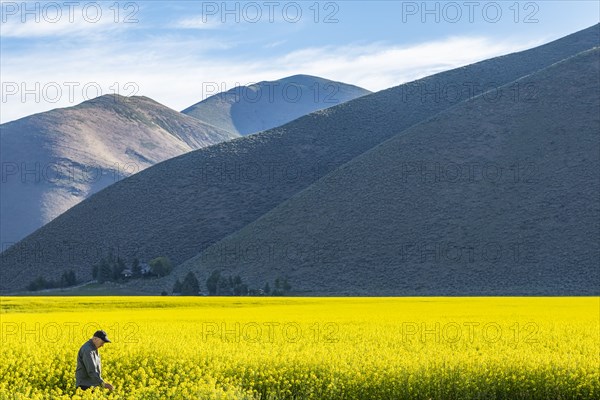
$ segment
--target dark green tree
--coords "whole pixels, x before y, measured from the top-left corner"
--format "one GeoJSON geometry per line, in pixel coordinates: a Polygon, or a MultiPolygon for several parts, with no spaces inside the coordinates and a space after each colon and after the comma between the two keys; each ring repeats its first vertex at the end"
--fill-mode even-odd
{"type": "Polygon", "coordinates": [[[137,278],[141,277],[142,274],[141,267],[140,263],[138,258],[134,258],[131,269],[132,273],[132,277],[137,278]]]}
{"type": "Polygon", "coordinates": [[[282,288],[284,292],[288,293],[291,289],[291,286],[286,277],[286,279],[283,280],[282,288]]]}
{"type": "Polygon", "coordinates": [[[60,283],[60,287],[67,287],[76,285],[77,282],[75,272],[71,270],[68,271],[63,273],[61,277],[60,283]]]}
{"type": "Polygon", "coordinates": [[[244,284],[240,276],[236,275],[233,279],[232,283],[233,293],[236,296],[247,295],[248,293],[248,285],[244,284]]]}
{"type": "Polygon", "coordinates": [[[97,277],[98,282],[103,283],[111,279],[112,271],[111,265],[107,259],[103,259],[100,264],[98,268],[98,272],[97,277]]]}
{"type": "Polygon", "coordinates": [[[181,293],[182,291],[182,284],[180,280],[178,278],[174,284],[172,292],[175,293],[181,293]]]}
{"type": "Polygon", "coordinates": [[[27,288],[28,288],[29,291],[36,291],[48,288],[50,286],[51,286],[49,281],[48,281],[44,278],[40,276],[39,276],[29,284],[27,288]]]}
{"type": "Polygon", "coordinates": [[[113,274],[112,272],[113,278],[114,282],[123,278],[122,273],[126,268],[126,264],[125,264],[124,260],[119,257],[117,257],[117,261],[113,264],[112,268],[113,274]]]}
{"type": "Polygon", "coordinates": [[[111,269],[111,273],[110,280],[113,281],[118,281],[122,277],[121,274],[122,271],[117,263],[113,263],[111,269]]]}
{"type": "Polygon", "coordinates": [[[173,267],[172,263],[170,261],[167,257],[157,257],[149,262],[152,273],[160,277],[163,277],[167,275],[172,271],[173,267]]]}
{"type": "Polygon", "coordinates": [[[230,275],[227,279],[225,276],[221,276],[218,283],[217,294],[220,295],[227,295],[232,294],[232,278],[230,275]]]}
{"type": "Polygon", "coordinates": [[[215,295],[217,294],[218,286],[220,279],[220,273],[217,269],[211,273],[211,275],[207,278],[206,283],[206,285],[209,295],[215,295]]]}
{"type": "Polygon", "coordinates": [[[181,285],[181,294],[190,296],[199,294],[200,287],[198,279],[191,270],[186,276],[183,281],[181,285]]]}

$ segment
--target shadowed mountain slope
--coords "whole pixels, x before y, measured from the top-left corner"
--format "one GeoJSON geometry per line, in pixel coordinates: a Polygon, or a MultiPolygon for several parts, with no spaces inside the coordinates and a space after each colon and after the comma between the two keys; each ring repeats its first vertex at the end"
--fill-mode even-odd
{"type": "Polygon", "coordinates": [[[249,86],[240,86],[212,96],[182,111],[186,114],[231,132],[246,135],[277,127],[312,112],[338,105],[372,92],[356,86],[307,75],[294,75],[280,80],[260,82],[249,86]]]}
{"type": "Polygon", "coordinates": [[[168,291],[177,276],[181,278],[191,269],[204,281],[213,270],[244,277],[251,287],[259,288],[277,278],[287,278],[295,290],[309,294],[356,295],[600,295],[600,244],[598,240],[600,209],[600,50],[592,49],[471,101],[465,102],[403,132],[339,168],[246,227],[215,244],[184,264],[164,284],[168,291]]]}
{"type": "Polygon", "coordinates": [[[171,159],[114,184],[81,203],[3,253],[1,289],[5,290],[23,287],[40,273],[56,280],[64,270],[74,269],[81,279],[90,279],[91,266],[111,251],[128,261],[136,257],[145,260],[158,256],[167,256],[176,263],[185,261],[218,241],[244,227],[333,170],[402,131],[468,98],[475,88],[488,88],[493,84],[506,84],[598,44],[598,25],[538,48],[497,58],[439,74],[411,83],[363,97],[298,119],[282,127],[219,144],[171,159]],[[450,96],[425,94],[421,89],[456,87],[460,92],[450,96]]]}

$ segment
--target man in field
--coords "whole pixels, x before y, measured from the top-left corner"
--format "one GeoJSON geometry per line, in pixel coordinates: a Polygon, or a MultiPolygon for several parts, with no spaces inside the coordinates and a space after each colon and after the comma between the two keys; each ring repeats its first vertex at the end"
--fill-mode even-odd
{"type": "Polygon", "coordinates": [[[92,338],[82,345],[78,353],[77,360],[77,365],[75,374],[76,378],[76,387],[86,390],[92,387],[102,387],[113,391],[113,386],[102,379],[101,372],[101,359],[97,350],[105,344],[110,342],[105,331],[100,330],[95,332],[92,338]]]}

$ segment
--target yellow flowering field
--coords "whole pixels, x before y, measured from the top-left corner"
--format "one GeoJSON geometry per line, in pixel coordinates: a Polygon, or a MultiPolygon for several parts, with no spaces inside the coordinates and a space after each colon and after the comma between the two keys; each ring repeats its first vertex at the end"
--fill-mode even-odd
{"type": "Polygon", "coordinates": [[[341,298],[185,297],[2,297],[0,301],[1,348],[0,353],[0,399],[7,399],[438,399],[600,399],[600,298],[341,298]],[[112,342],[100,349],[104,379],[115,386],[115,390],[75,391],[74,373],[78,348],[98,329],[105,329],[112,342]]]}

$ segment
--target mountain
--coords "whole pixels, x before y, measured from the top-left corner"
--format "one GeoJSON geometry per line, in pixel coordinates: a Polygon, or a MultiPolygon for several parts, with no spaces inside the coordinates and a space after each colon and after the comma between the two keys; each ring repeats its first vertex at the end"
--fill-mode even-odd
{"type": "Polygon", "coordinates": [[[0,213],[2,217],[0,236],[4,247],[23,238],[95,192],[125,177],[169,158],[203,147],[234,138],[239,136],[220,129],[170,109],[146,97],[127,97],[107,95],[84,102],[74,107],[52,110],[0,125],[2,172],[0,213]]]}
{"type": "MultiPolygon", "coordinates": [[[[91,279],[92,266],[110,254],[117,255],[129,262],[135,257],[143,261],[159,256],[167,256],[176,264],[186,261],[220,240],[245,227],[326,175],[395,135],[448,109],[470,99],[475,89],[507,84],[598,45],[600,24],[535,49],[500,57],[442,73],[390,89],[358,98],[343,104],[307,115],[278,128],[221,143],[173,158],[116,183],[85,200],[4,252],[0,288],[4,291],[22,288],[39,275],[49,279],[58,279],[63,272],[72,269],[81,280],[91,279]],[[444,94],[448,88],[459,89],[450,96],[444,94]],[[431,93],[431,87],[440,89],[437,95],[431,93]]],[[[153,282],[136,282],[142,287],[153,282]]]]}
{"type": "Polygon", "coordinates": [[[372,92],[356,86],[307,75],[296,75],[274,81],[265,81],[247,86],[239,86],[212,96],[182,111],[186,114],[231,132],[246,135],[277,127],[312,112],[338,105],[372,92]]]}
{"type": "Polygon", "coordinates": [[[400,133],[339,168],[237,232],[230,235],[181,266],[170,282],[191,270],[204,278],[216,269],[227,275],[245,277],[251,287],[257,288],[284,276],[299,293],[325,295],[479,295],[600,295],[600,246],[598,234],[600,215],[600,51],[597,47],[443,112],[400,133]]]}

